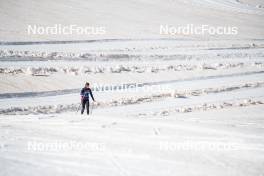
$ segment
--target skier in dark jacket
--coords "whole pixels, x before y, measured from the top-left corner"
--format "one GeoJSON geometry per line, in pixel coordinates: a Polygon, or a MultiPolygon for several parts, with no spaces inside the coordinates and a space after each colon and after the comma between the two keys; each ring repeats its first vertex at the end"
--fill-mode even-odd
{"type": "Polygon", "coordinates": [[[81,113],[82,115],[85,109],[85,107],[86,105],[87,115],[89,115],[89,94],[94,102],[95,102],[92,92],[89,86],[91,85],[88,82],[86,83],[84,88],[82,88],[80,95],[81,95],[81,99],[82,107],[81,113]]]}

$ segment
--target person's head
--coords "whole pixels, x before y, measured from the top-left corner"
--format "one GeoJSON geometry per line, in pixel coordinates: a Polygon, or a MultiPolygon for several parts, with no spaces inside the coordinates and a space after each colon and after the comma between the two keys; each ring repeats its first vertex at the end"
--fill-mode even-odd
{"type": "Polygon", "coordinates": [[[90,85],[87,81],[85,84],[86,89],[87,87],[88,89],[90,85]]]}

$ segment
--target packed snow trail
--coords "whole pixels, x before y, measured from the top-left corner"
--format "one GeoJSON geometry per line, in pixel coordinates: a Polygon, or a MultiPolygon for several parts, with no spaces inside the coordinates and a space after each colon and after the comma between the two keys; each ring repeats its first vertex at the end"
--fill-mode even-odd
{"type": "Polygon", "coordinates": [[[263,108],[256,106],[218,110],[218,114],[213,111],[199,112],[187,114],[179,114],[175,117],[145,119],[141,118],[108,117],[100,115],[93,115],[91,119],[74,122],[71,120],[80,118],[74,114],[42,115],[21,116],[17,118],[10,116],[4,116],[0,117],[1,131],[1,147],[0,161],[1,173],[5,175],[26,175],[30,174],[45,175],[49,174],[68,175],[82,175],[86,173],[97,175],[118,175],[124,172],[129,174],[146,175],[171,175],[179,172],[183,175],[202,175],[206,173],[217,175],[257,175],[262,174],[263,148],[264,144],[263,137],[263,123],[262,118],[263,108]],[[74,147],[63,150],[40,150],[40,148],[32,148],[30,144],[49,144],[78,143],[95,145],[95,148],[85,148],[76,151],[74,147]],[[16,172],[11,168],[16,168],[16,172]],[[249,163],[251,169],[248,169],[249,163]]]}

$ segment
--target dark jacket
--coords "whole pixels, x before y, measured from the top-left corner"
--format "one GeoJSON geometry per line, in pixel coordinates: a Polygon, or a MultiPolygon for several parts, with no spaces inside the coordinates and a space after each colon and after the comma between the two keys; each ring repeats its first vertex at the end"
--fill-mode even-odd
{"type": "Polygon", "coordinates": [[[82,88],[80,95],[81,95],[82,99],[89,100],[89,94],[94,102],[95,101],[91,90],[90,88],[84,88],[86,87],[82,88]]]}

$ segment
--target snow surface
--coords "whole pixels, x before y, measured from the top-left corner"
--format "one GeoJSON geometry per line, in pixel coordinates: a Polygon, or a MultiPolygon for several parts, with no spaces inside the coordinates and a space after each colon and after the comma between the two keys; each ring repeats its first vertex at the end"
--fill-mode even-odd
{"type": "Polygon", "coordinates": [[[33,175],[107,175],[142,176],[201,175],[264,176],[264,38],[263,27],[264,3],[260,0],[185,0],[181,1],[177,0],[119,0],[110,2],[103,0],[91,1],[87,0],[59,1],[8,0],[0,2],[0,140],[0,176],[33,175]],[[106,36],[28,36],[25,32],[26,24],[52,25],[59,23],[63,24],[98,25],[106,25],[109,30],[106,36]],[[215,36],[162,36],[158,35],[160,22],[173,25],[188,24],[233,25],[239,27],[239,34],[233,37],[215,36]],[[80,115],[80,90],[86,81],[90,81],[96,101],[91,103],[91,116],[80,115]]]}
{"type": "Polygon", "coordinates": [[[75,51],[76,55],[66,53],[74,51],[74,44],[66,44],[65,49],[61,51],[61,44],[45,44],[36,51],[33,44],[25,51],[26,45],[16,45],[2,46],[0,76],[1,91],[0,95],[1,153],[0,157],[1,175],[45,175],[49,174],[64,175],[82,175],[86,172],[90,175],[174,175],[178,173],[182,175],[259,175],[263,174],[264,155],[263,110],[264,98],[263,41],[256,42],[249,40],[241,42],[233,41],[211,41],[207,45],[202,41],[181,41],[181,47],[177,48],[178,41],[154,40],[156,41],[118,41],[118,46],[114,45],[116,41],[101,43],[94,43],[92,48],[86,48],[84,44],[78,44],[84,48],[75,51]],[[91,104],[92,116],[79,116],[79,91],[85,81],[91,81],[97,102],[91,104]],[[40,52],[66,54],[70,57],[51,57],[47,54],[44,58],[40,52]],[[136,85],[139,87],[121,87],[111,91],[103,88],[103,82],[107,87],[125,85],[136,85]],[[82,57],[77,53],[89,53],[88,58],[82,57]],[[69,148],[58,148],[63,145],[69,148]],[[34,148],[33,144],[40,146],[34,148]],[[86,145],[86,148],[79,146],[86,145]]]}
{"type": "MultiPolygon", "coordinates": [[[[116,0],[110,3],[106,0],[75,0],[69,1],[59,0],[55,1],[51,0],[40,1],[26,0],[9,0],[0,2],[1,8],[0,22],[1,26],[0,35],[1,41],[46,41],[77,40],[103,39],[152,38],[171,38],[171,36],[161,36],[159,32],[160,25],[170,25],[175,26],[191,24],[199,25],[224,26],[234,26],[239,28],[239,34],[235,36],[191,36],[191,38],[199,38],[228,39],[232,38],[241,39],[263,39],[263,30],[264,26],[263,22],[264,8],[258,8],[263,6],[263,1],[259,0],[193,0],[122,0],[116,0]],[[34,24],[44,26],[53,26],[54,24],[69,25],[74,24],[80,26],[102,26],[106,28],[106,35],[100,35],[28,35],[26,26],[34,24]]],[[[176,38],[190,38],[183,35],[176,36],[176,38]]]]}

